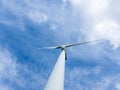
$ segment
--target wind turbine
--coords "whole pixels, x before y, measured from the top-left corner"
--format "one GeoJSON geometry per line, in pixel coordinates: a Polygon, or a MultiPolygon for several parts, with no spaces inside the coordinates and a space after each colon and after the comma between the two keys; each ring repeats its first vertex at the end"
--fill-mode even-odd
{"type": "Polygon", "coordinates": [[[57,61],[50,75],[45,87],[44,90],[64,90],[64,80],[65,66],[65,60],[67,60],[66,48],[68,48],[74,46],[85,44],[86,44],[98,41],[99,40],[93,40],[95,41],[90,41],[78,43],[64,45],[49,47],[37,48],[40,49],[61,49],[61,53],[60,56],[59,56],[57,61]]]}
{"type": "Polygon", "coordinates": [[[76,43],[64,45],[55,46],[49,47],[37,48],[40,49],[61,49],[62,52],[64,49],[65,53],[65,60],[67,60],[67,56],[66,49],[67,48],[74,46],[85,44],[92,43],[100,40],[93,40],[95,41],[90,41],[78,43],[76,43]]]}

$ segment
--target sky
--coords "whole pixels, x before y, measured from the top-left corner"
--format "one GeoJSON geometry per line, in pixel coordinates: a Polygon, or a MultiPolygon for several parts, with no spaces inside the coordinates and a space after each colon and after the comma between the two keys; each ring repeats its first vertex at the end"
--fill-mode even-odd
{"type": "Polygon", "coordinates": [[[66,61],[65,72],[65,84],[64,86],[65,90],[120,90],[120,46],[120,0],[18,0],[0,0],[0,90],[43,90],[46,84],[50,74],[52,70],[61,51],[62,50],[42,50],[36,49],[43,47],[52,46],[82,42],[86,41],[99,39],[100,41],[95,43],[73,47],[67,49],[68,60],[66,61]]]}

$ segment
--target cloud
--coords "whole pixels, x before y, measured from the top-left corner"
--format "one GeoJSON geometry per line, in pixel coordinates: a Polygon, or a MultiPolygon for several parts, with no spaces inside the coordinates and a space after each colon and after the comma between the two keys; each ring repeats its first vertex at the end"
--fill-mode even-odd
{"type": "Polygon", "coordinates": [[[12,56],[12,54],[6,49],[2,47],[0,47],[0,89],[3,90],[12,90],[9,88],[12,88],[8,85],[10,84],[4,84],[4,80],[8,80],[12,81],[16,75],[17,71],[16,73],[16,60],[14,56],[12,56]]]}
{"type": "Polygon", "coordinates": [[[19,89],[31,89],[38,90],[38,89],[42,90],[46,81],[48,80],[45,79],[45,75],[47,72],[43,74],[40,72],[35,72],[33,71],[34,67],[32,70],[29,68],[29,65],[24,64],[17,62],[17,58],[6,48],[0,46],[0,90],[16,90],[16,87],[19,87],[19,89]]]}
{"type": "Polygon", "coordinates": [[[95,89],[100,90],[107,90],[107,89],[109,86],[111,82],[111,80],[107,78],[102,78],[101,80],[96,83],[96,85],[91,89],[93,90],[97,90],[95,89]]]}
{"type": "MultiPolygon", "coordinates": [[[[114,18],[114,16],[112,16],[112,12],[119,12],[119,9],[115,11],[114,9],[115,9],[119,6],[110,5],[112,1],[106,0],[62,0],[64,4],[70,2],[73,8],[73,13],[70,13],[70,9],[62,6],[63,5],[59,6],[58,4],[58,8],[56,8],[56,5],[52,6],[49,8],[48,8],[44,6],[48,4],[45,2],[44,1],[42,5],[41,2],[42,1],[36,1],[32,3],[30,2],[32,1],[25,1],[18,4],[15,0],[12,2],[7,2],[3,0],[2,1],[3,5],[6,9],[7,6],[20,20],[16,21],[22,22],[18,24],[21,26],[19,27],[24,27],[24,20],[23,21],[21,20],[25,18],[23,17],[27,17],[33,22],[40,25],[41,24],[50,20],[51,21],[54,23],[58,23],[60,25],[60,29],[59,26],[56,28],[62,30],[60,31],[54,32],[57,33],[57,34],[61,32],[63,35],[59,35],[60,39],[62,37],[68,39],[66,40],[68,41],[72,41],[69,39],[73,38],[73,34],[79,33],[80,39],[77,40],[79,40],[83,39],[81,36],[81,32],[87,40],[92,39],[99,39],[108,40],[110,43],[114,48],[118,48],[120,43],[119,41],[120,41],[119,35],[120,31],[118,25],[119,27],[119,21],[114,18]],[[49,12],[54,9],[54,13],[49,12]],[[106,34],[106,33],[108,33],[107,37],[106,34]],[[58,9],[60,9],[58,13],[58,9]],[[82,18],[82,20],[80,19],[78,18],[82,18]],[[24,7],[20,7],[23,6],[24,4],[24,7]],[[112,9],[112,11],[109,10],[112,9]],[[69,15],[72,14],[74,15],[69,15]],[[69,28],[69,33],[68,31],[69,28]],[[112,8],[113,6],[114,8],[112,8]],[[81,23],[82,21],[82,25],[81,23]],[[107,23],[107,27],[106,25],[107,23]],[[64,35],[64,37],[62,36],[64,35]],[[77,12],[74,12],[75,11],[77,12]],[[46,12],[48,13],[45,13],[46,12]],[[78,15],[75,15],[76,14],[78,15]],[[111,30],[108,30],[109,29],[111,30]]],[[[54,30],[56,29],[55,24],[54,26],[51,22],[50,27],[50,29],[54,30]]],[[[4,22],[6,21],[0,23],[7,23],[9,24],[11,22],[4,22]]],[[[22,28],[24,29],[26,28],[22,28]]]]}
{"type": "MultiPolygon", "coordinates": [[[[1,80],[0,85],[0,89],[5,90],[9,89],[10,90],[14,90],[14,87],[17,87],[22,90],[32,89],[35,90],[42,90],[47,80],[49,72],[52,67],[54,60],[49,63],[46,63],[46,59],[49,62],[49,58],[50,59],[56,59],[58,54],[53,51],[44,51],[44,50],[39,53],[35,50],[33,50],[35,46],[49,46],[48,41],[46,45],[45,39],[52,40],[60,44],[64,42],[65,44],[69,43],[78,42],[96,39],[100,39],[105,40],[105,43],[102,42],[99,44],[85,45],[79,47],[75,47],[71,48],[70,59],[75,59],[74,62],[78,61],[77,65],[82,63],[79,61],[85,61],[83,68],[76,67],[71,68],[71,65],[68,65],[74,60],[70,60],[66,64],[68,69],[66,71],[66,76],[65,84],[66,90],[96,90],[97,88],[101,90],[107,89],[111,86],[115,88],[119,88],[118,82],[117,81],[112,83],[113,79],[111,80],[113,73],[115,77],[119,72],[115,69],[110,72],[111,77],[105,77],[104,73],[108,75],[110,70],[106,70],[115,64],[116,66],[120,65],[119,44],[120,46],[120,28],[119,24],[120,24],[118,4],[117,4],[116,0],[111,4],[111,0],[62,0],[64,5],[60,4],[56,1],[52,2],[46,1],[41,1],[35,0],[34,2],[31,0],[21,1],[19,2],[15,0],[11,1],[0,0],[3,2],[3,7],[0,7],[4,10],[2,12],[0,18],[1,19],[0,24],[6,25],[0,32],[2,37],[1,39],[15,52],[16,56],[15,56],[6,48],[1,47],[0,52],[0,74],[1,80]],[[26,31],[22,32],[18,31],[20,29],[25,26],[26,31]],[[94,68],[90,65],[94,63],[100,64],[94,68]],[[3,79],[7,79],[10,83],[4,83],[3,79]],[[103,72],[102,65],[108,68],[103,72]],[[111,65],[107,67],[106,64],[111,63],[111,65]],[[115,50],[110,49],[112,45],[115,50]],[[31,25],[30,21],[34,23],[34,25],[31,25]],[[8,69],[8,74],[4,71],[8,69]],[[109,41],[110,46],[107,46],[109,41]],[[89,65],[91,69],[88,69],[89,65]],[[10,24],[12,27],[9,28],[10,24]],[[79,58],[76,59],[77,55],[79,58]],[[118,15],[118,17],[114,16],[118,15]],[[35,26],[38,25],[38,27],[35,26]]],[[[69,50],[67,53],[69,54],[69,50]]]]}
{"type": "Polygon", "coordinates": [[[1,61],[0,66],[0,75],[3,79],[3,77],[8,78],[10,77],[11,80],[16,74],[16,70],[15,67],[16,69],[15,63],[16,65],[16,60],[15,59],[11,54],[10,52],[5,49],[0,47],[0,63],[1,61]]]}
{"type": "Polygon", "coordinates": [[[103,40],[101,39],[105,40],[108,40],[109,41],[111,45],[113,45],[116,50],[117,46],[118,48],[120,44],[120,29],[119,25],[116,21],[106,20],[107,21],[103,21],[96,24],[95,27],[93,27],[92,31],[88,33],[89,38],[92,39],[98,39],[103,40]]]}
{"type": "Polygon", "coordinates": [[[115,89],[119,90],[120,75],[118,72],[117,74],[111,73],[107,74],[103,73],[103,72],[106,67],[103,68],[102,66],[94,66],[96,67],[86,68],[79,67],[67,68],[66,71],[67,71],[65,79],[65,89],[70,90],[71,90],[71,89],[74,85],[74,90],[79,90],[77,89],[82,90],[115,90],[113,89],[117,90],[115,89]]]}
{"type": "Polygon", "coordinates": [[[71,2],[71,4],[76,6],[76,8],[78,4],[79,5],[84,1],[82,0],[69,0],[67,1],[71,2]]]}
{"type": "Polygon", "coordinates": [[[26,89],[43,90],[42,89],[44,88],[45,84],[45,83],[47,80],[45,78],[45,74],[47,74],[42,72],[41,74],[41,71],[37,72],[35,72],[29,68],[29,66],[24,64],[18,63],[17,64],[17,72],[18,72],[15,78],[14,77],[14,82],[18,87],[19,85],[19,88],[27,90],[26,89]]]}
{"type": "Polygon", "coordinates": [[[0,89],[3,90],[12,90],[9,86],[3,85],[0,83],[0,89]]]}
{"type": "Polygon", "coordinates": [[[41,7],[40,7],[36,9],[36,7],[31,6],[36,4],[35,2],[31,3],[31,2],[27,0],[22,2],[17,3],[19,2],[16,2],[16,0],[12,1],[12,2],[8,0],[6,1],[2,0],[1,2],[3,6],[2,8],[3,12],[5,10],[9,12],[11,12],[9,13],[15,16],[13,17],[17,17],[16,19],[12,20],[11,19],[8,21],[9,20],[4,20],[4,18],[9,19],[9,18],[5,18],[8,16],[0,17],[1,18],[3,18],[2,22],[1,20],[0,23],[4,23],[5,24],[7,23],[9,26],[12,22],[12,25],[16,23],[17,22],[18,22],[21,28],[22,30],[22,28],[25,29],[24,26],[24,19],[26,18],[30,19],[33,23],[38,24],[40,24],[47,21],[48,19],[47,13],[46,15],[44,12],[41,12],[41,7]]]}
{"type": "Polygon", "coordinates": [[[120,90],[120,83],[117,83],[116,85],[116,89],[119,90],[120,90]]]}
{"type": "Polygon", "coordinates": [[[45,22],[47,22],[48,18],[46,14],[45,13],[37,12],[32,11],[31,13],[31,10],[28,14],[28,17],[35,23],[41,24],[45,22]]]}
{"type": "Polygon", "coordinates": [[[97,90],[95,89],[100,90],[120,90],[119,84],[120,86],[119,81],[120,83],[119,77],[120,79],[120,74],[116,74],[118,75],[114,75],[112,76],[108,75],[103,77],[102,75],[101,78],[101,79],[97,81],[93,88],[91,89],[93,90],[97,90]]]}
{"type": "Polygon", "coordinates": [[[14,23],[9,20],[0,20],[0,24],[10,25],[14,25],[12,24],[14,23]]]}
{"type": "Polygon", "coordinates": [[[57,26],[54,24],[50,24],[50,25],[49,29],[55,31],[57,30],[57,26]]]}
{"type": "MultiPolygon", "coordinates": [[[[118,19],[113,17],[112,12],[114,12],[109,9],[113,8],[111,9],[119,8],[119,6],[115,5],[117,6],[112,5],[112,1],[108,0],[83,0],[85,1],[81,0],[68,0],[71,2],[71,6],[72,5],[74,10],[76,10],[79,14],[79,15],[81,14],[83,19],[83,23],[84,23],[82,27],[81,32],[85,35],[86,35],[87,40],[88,39],[100,39],[107,40],[109,41],[111,45],[113,45],[114,48],[118,48],[120,45],[120,38],[119,33],[120,35],[120,29],[119,25],[120,21],[118,21],[118,19]]],[[[119,12],[119,10],[116,10],[116,12],[119,12]]],[[[117,3],[117,1],[114,2],[117,3]]]]}
{"type": "MultiPolygon", "coordinates": [[[[65,81],[66,85],[65,83],[66,87],[65,85],[66,88],[64,89],[70,90],[71,90],[71,89],[73,86],[74,84],[74,90],[79,90],[77,89],[82,90],[89,90],[86,88],[95,87],[91,85],[93,84],[93,82],[95,86],[94,80],[97,80],[94,78],[94,79],[93,81],[92,77],[95,77],[99,75],[101,73],[102,69],[102,67],[100,66],[95,66],[97,67],[89,68],[75,67],[71,68],[67,68],[66,71],[67,71],[66,75],[65,79],[66,77],[65,81]],[[91,82],[92,84],[90,84],[91,82]]],[[[98,77],[97,79],[99,79],[98,77]]]]}

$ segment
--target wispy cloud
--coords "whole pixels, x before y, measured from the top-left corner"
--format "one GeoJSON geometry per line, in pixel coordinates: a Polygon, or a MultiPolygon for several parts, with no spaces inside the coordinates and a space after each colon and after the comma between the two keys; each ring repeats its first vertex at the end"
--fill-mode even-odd
{"type": "Polygon", "coordinates": [[[117,90],[120,90],[120,83],[117,83],[115,87],[116,87],[117,90]]]}
{"type": "Polygon", "coordinates": [[[66,71],[65,90],[94,90],[98,89],[103,90],[109,89],[111,87],[119,90],[119,70],[118,70],[120,63],[119,47],[120,45],[120,34],[119,1],[117,0],[63,0],[60,2],[52,0],[51,2],[48,0],[43,1],[39,0],[32,1],[32,0],[19,1],[17,0],[9,1],[11,0],[1,0],[0,3],[2,5],[0,11],[0,26],[1,24],[0,33],[0,42],[3,45],[7,45],[13,53],[4,47],[0,47],[0,89],[5,90],[16,90],[16,88],[23,90],[31,89],[36,90],[42,90],[47,80],[49,74],[54,64],[58,54],[57,51],[38,51],[34,48],[37,46],[46,46],[53,45],[52,40],[60,44],[64,44],[85,41],[89,40],[98,39],[103,40],[103,42],[98,42],[94,44],[84,45],[78,47],[74,47],[68,50],[67,54],[69,55],[68,58],[70,59],[66,64],[67,68],[66,71]],[[94,63],[97,66],[89,66],[94,63]],[[4,80],[8,80],[10,82],[5,82],[4,80]],[[47,40],[51,41],[50,44],[47,40]],[[74,58],[76,60],[70,60],[74,58]],[[84,62],[85,66],[82,65],[84,62]],[[19,31],[23,30],[24,32],[19,31]],[[74,61],[75,63],[71,62],[74,61]]]}
{"type": "Polygon", "coordinates": [[[84,68],[76,67],[72,69],[70,68],[65,69],[67,70],[65,84],[66,82],[66,86],[65,86],[67,90],[69,90],[69,89],[71,90],[72,86],[73,88],[73,85],[75,90],[81,89],[79,90],[97,90],[95,89],[100,90],[107,90],[111,89],[110,90],[114,89],[117,90],[115,89],[119,90],[119,85],[120,79],[119,81],[120,74],[114,75],[115,74],[111,75],[113,74],[106,75],[102,73],[104,68],[100,66],[96,66],[98,67],[88,68],[90,69],[84,68]]]}
{"type": "MultiPolygon", "coordinates": [[[[12,54],[12,53],[5,48],[4,47],[0,47],[0,63],[1,61],[0,66],[0,89],[3,90],[17,90],[15,89],[16,87],[16,86],[18,87],[22,89],[22,88],[27,89],[33,89],[38,90],[38,89],[42,90],[46,81],[46,80],[43,75],[40,75],[42,74],[38,72],[36,73],[29,69],[28,65],[22,64],[18,62],[17,61],[16,57],[13,55],[12,54]],[[13,84],[15,84],[17,86],[12,85],[13,84]]],[[[45,76],[45,73],[44,74],[45,76]]]]}
{"type": "Polygon", "coordinates": [[[14,25],[12,24],[14,23],[9,20],[0,20],[0,24],[10,25],[14,25]]]}
{"type": "Polygon", "coordinates": [[[28,16],[34,23],[42,24],[41,23],[47,22],[48,17],[47,16],[45,13],[40,12],[36,12],[32,11],[34,12],[30,12],[29,11],[28,16]]]}
{"type": "Polygon", "coordinates": [[[16,75],[17,71],[16,70],[16,60],[14,56],[12,56],[10,52],[6,49],[2,47],[0,47],[0,63],[1,61],[0,66],[0,89],[3,90],[10,90],[8,89],[13,90],[9,88],[12,88],[8,85],[10,84],[5,83],[5,80],[9,80],[12,81],[16,75]]]}
{"type": "MultiPolygon", "coordinates": [[[[119,8],[119,6],[115,5],[117,6],[112,5],[112,2],[114,1],[104,0],[83,0],[85,1],[81,0],[70,0],[71,3],[74,9],[77,10],[78,13],[82,14],[83,21],[84,25],[82,29],[83,34],[89,39],[100,39],[107,40],[111,43],[110,44],[114,46],[114,48],[118,48],[120,44],[120,35],[119,37],[120,29],[119,25],[120,21],[116,18],[118,18],[120,17],[114,18],[114,16],[112,16],[112,11],[110,10],[111,8],[114,9],[114,7],[119,8]]],[[[118,8],[116,11],[117,12],[119,12],[118,8]]],[[[116,1],[115,1],[116,3],[118,2],[116,1]]]]}

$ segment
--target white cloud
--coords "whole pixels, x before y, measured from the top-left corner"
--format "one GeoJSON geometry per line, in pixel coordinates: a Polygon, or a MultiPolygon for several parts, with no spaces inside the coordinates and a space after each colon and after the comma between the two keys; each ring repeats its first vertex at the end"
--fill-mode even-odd
{"type": "MultiPolygon", "coordinates": [[[[23,29],[24,29],[24,24],[23,26],[24,22],[22,20],[25,18],[23,17],[28,17],[30,19],[35,23],[36,23],[40,24],[46,22],[48,20],[48,16],[44,13],[39,11],[41,10],[41,5],[39,4],[41,1],[36,2],[35,0],[35,2],[31,2],[30,0],[23,1],[19,3],[14,0],[12,2],[8,0],[6,1],[2,0],[1,3],[3,4],[3,8],[2,6],[3,10],[4,8],[10,11],[11,12],[13,13],[11,14],[17,15],[15,16],[19,18],[16,19],[17,23],[19,23],[20,28],[23,29]]],[[[14,25],[16,22],[12,20],[11,21],[7,21],[3,20],[5,21],[0,21],[0,23],[9,24],[10,24],[14,25]]],[[[4,18],[3,16],[2,18],[4,18]]]]}
{"type": "Polygon", "coordinates": [[[108,2],[109,4],[108,0],[89,0],[87,1],[88,3],[87,2],[88,8],[86,9],[89,9],[85,12],[89,12],[87,13],[94,16],[102,13],[106,13],[103,11],[106,11],[108,7],[108,2]]]}
{"type": "Polygon", "coordinates": [[[102,78],[100,81],[96,82],[96,83],[92,89],[93,90],[97,90],[95,89],[100,90],[107,90],[107,89],[109,86],[111,82],[111,79],[107,78],[102,78]]]}
{"type": "Polygon", "coordinates": [[[105,12],[108,8],[109,4],[109,1],[107,0],[69,0],[73,7],[73,8],[78,10],[80,14],[81,13],[82,14],[83,12],[86,17],[91,16],[89,17],[93,16],[95,18],[94,16],[105,13],[105,12]],[[83,11],[82,13],[80,12],[83,11]]]}
{"type": "Polygon", "coordinates": [[[10,86],[6,84],[3,83],[4,78],[5,79],[8,79],[12,81],[13,79],[16,75],[16,61],[15,57],[13,57],[11,53],[6,49],[2,47],[0,47],[0,90],[10,90],[10,86]]]}
{"type": "MultiPolygon", "coordinates": [[[[39,89],[43,88],[44,84],[45,84],[46,80],[43,76],[43,74],[42,74],[38,72],[33,72],[33,71],[29,69],[28,65],[21,64],[17,62],[16,61],[16,57],[9,51],[5,48],[0,46],[0,90],[14,90],[14,88],[12,87],[15,87],[10,84],[10,83],[14,83],[20,87],[25,89],[28,88],[26,89],[30,88],[35,89],[35,90],[39,88],[39,89]],[[31,77],[25,78],[25,77],[24,75],[28,75],[31,77]],[[8,83],[4,83],[5,81],[6,80],[10,81],[8,83]],[[32,82],[29,81],[32,80],[32,82]]],[[[45,76],[46,73],[48,72],[44,73],[45,76]]]]}
{"type": "Polygon", "coordinates": [[[102,67],[100,66],[96,66],[96,67],[88,69],[89,68],[85,68],[75,67],[73,69],[69,68],[71,69],[67,68],[66,72],[67,70],[66,78],[65,83],[66,81],[66,86],[68,89],[68,90],[72,88],[74,84],[74,88],[75,86],[74,90],[89,90],[87,88],[90,86],[87,86],[91,84],[89,83],[94,83],[94,81],[90,81],[84,77],[88,77],[90,75],[95,75],[95,76],[100,74],[100,73],[102,69],[102,67]],[[84,84],[81,82],[84,82],[85,80],[85,86],[87,87],[84,87],[84,84]]]}
{"type": "Polygon", "coordinates": [[[114,74],[116,75],[111,75],[103,76],[103,75],[99,78],[101,79],[96,80],[98,81],[96,82],[95,83],[91,90],[111,90],[109,89],[114,90],[120,90],[120,81],[119,77],[120,79],[120,74],[114,74]]]}
{"type": "Polygon", "coordinates": [[[56,31],[57,28],[55,24],[50,24],[49,30],[50,29],[54,31],[56,31]]]}
{"type": "Polygon", "coordinates": [[[43,74],[39,72],[34,72],[34,71],[29,69],[29,65],[28,65],[17,63],[17,72],[18,72],[16,77],[14,78],[14,82],[20,87],[26,89],[27,89],[31,88],[35,90],[38,89],[42,90],[46,81],[46,80],[43,75],[47,74],[45,73],[43,74]],[[28,77],[26,79],[26,76],[30,76],[28,77]]]}
{"type": "Polygon", "coordinates": [[[84,1],[82,0],[67,0],[69,1],[74,5],[78,5],[82,3],[84,1]]]}
{"type": "MultiPolygon", "coordinates": [[[[112,13],[114,8],[117,7],[119,8],[119,6],[112,6],[112,0],[111,1],[109,0],[69,0],[71,3],[74,9],[75,10],[80,13],[83,17],[82,16],[83,20],[83,29],[80,31],[84,34],[87,39],[100,39],[107,40],[109,41],[111,45],[113,45],[114,48],[118,48],[120,45],[120,29],[119,25],[120,21],[117,20],[117,18],[113,17],[112,13]]],[[[115,11],[118,12],[120,11],[118,9],[114,11],[115,14],[115,11]]],[[[117,3],[117,1],[114,1],[114,3],[117,3]]]]}
{"type": "Polygon", "coordinates": [[[46,22],[48,18],[46,14],[41,12],[35,11],[36,12],[33,11],[28,13],[28,17],[35,23],[41,24],[42,23],[46,22]]]}
{"type": "Polygon", "coordinates": [[[66,3],[68,1],[66,0],[62,0],[63,3],[66,3]]]}
{"type": "Polygon", "coordinates": [[[101,73],[103,68],[100,66],[96,66],[96,67],[88,69],[76,67],[72,69],[67,68],[66,81],[65,79],[66,86],[68,89],[68,90],[72,88],[74,84],[74,87],[77,87],[73,90],[79,90],[77,89],[82,90],[109,90],[111,87],[111,89],[116,88],[115,90],[118,89],[116,90],[120,90],[120,81],[119,77],[120,79],[120,74],[114,74],[106,75],[102,73],[101,73]],[[94,76],[94,80],[93,78],[94,76]]]}
{"type": "Polygon", "coordinates": [[[117,83],[115,87],[116,87],[117,90],[120,90],[120,83],[117,83]]]}
{"type": "Polygon", "coordinates": [[[0,20],[0,24],[11,25],[13,25],[13,22],[8,20],[0,20]]]}
{"type": "Polygon", "coordinates": [[[2,77],[9,78],[10,76],[11,80],[16,74],[16,70],[15,67],[16,69],[15,63],[16,65],[16,60],[15,59],[11,54],[10,52],[5,49],[4,49],[0,47],[0,78],[4,78],[2,77]]]}
{"type": "Polygon", "coordinates": [[[0,90],[12,90],[11,87],[4,85],[3,86],[0,82],[0,90]]]}
{"type": "Polygon", "coordinates": [[[110,44],[114,46],[114,48],[115,48],[119,47],[120,43],[120,28],[118,23],[114,21],[111,21],[108,20],[104,21],[97,23],[96,24],[93,28],[91,32],[88,33],[89,38],[94,39],[100,39],[107,40],[111,43],[110,44]]]}

